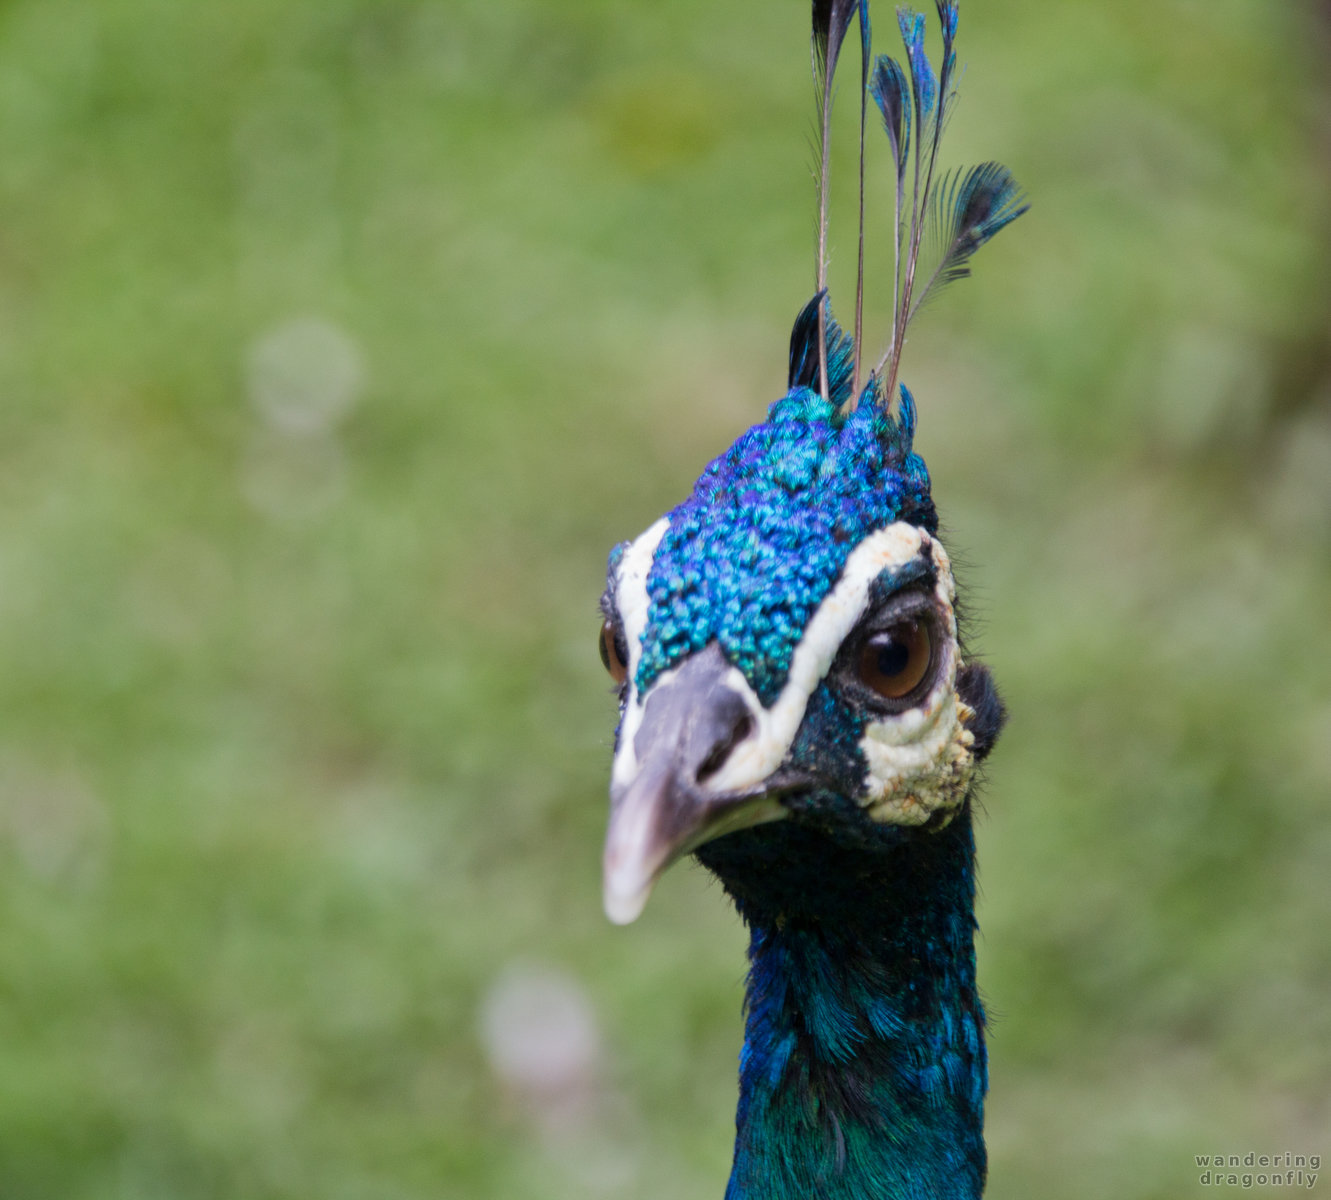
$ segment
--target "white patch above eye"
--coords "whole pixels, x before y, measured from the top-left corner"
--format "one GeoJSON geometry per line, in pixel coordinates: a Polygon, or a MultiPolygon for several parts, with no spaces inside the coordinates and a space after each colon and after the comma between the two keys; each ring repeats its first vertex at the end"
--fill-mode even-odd
{"type": "MultiPolygon", "coordinates": [[[[662,517],[630,544],[621,559],[616,573],[615,598],[629,657],[627,675],[628,694],[612,775],[613,782],[625,784],[637,773],[637,763],[634,739],[642,717],[642,706],[637,703],[636,676],[642,653],[642,638],[646,628],[649,606],[647,580],[656,551],[669,527],[669,518],[662,517]]],[[[657,682],[673,674],[667,671],[657,682]]]]}

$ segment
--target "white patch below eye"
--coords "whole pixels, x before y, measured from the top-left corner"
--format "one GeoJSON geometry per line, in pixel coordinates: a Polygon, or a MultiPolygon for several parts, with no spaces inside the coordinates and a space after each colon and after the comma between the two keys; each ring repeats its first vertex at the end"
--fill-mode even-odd
{"type": "Polygon", "coordinates": [[[935,596],[946,619],[943,655],[935,685],[922,705],[868,724],[859,744],[868,766],[864,800],[872,819],[889,824],[923,825],[938,813],[952,813],[963,803],[974,768],[970,749],[975,739],[965,723],[974,713],[955,692],[956,673],[961,664],[957,651],[954,600],[955,590],[948,557],[942,545],[931,538],[930,547],[937,572],[935,596]]]}

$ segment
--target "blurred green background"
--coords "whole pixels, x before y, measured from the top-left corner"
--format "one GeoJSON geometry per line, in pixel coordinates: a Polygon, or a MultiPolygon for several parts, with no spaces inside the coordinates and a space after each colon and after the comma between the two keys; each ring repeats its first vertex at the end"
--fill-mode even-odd
{"type": "MultiPolygon", "coordinates": [[[[594,645],[605,552],[683,497],[700,469],[782,392],[789,323],[813,287],[806,4],[746,0],[627,4],[596,0],[4,0],[0,17],[0,1190],[3,1200],[720,1197],[728,1170],[745,937],[721,893],[697,868],[676,869],[629,931],[601,917],[598,874],[613,708],[594,645]]],[[[1005,160],[1035,205],[919,323],[903,371],[921,403],[920,447],[1013,721],[993,760],[982,825],[981,977],[992,1009],[991,1198],[1173,1199],[1199,1193],[1195,1154],[1331,1150],[1331,90],[1327,6],[1262,0],[1117,0],[1112,5],[966,0],[961,19],[965,78],[948,161],[1005,160]]],[[[848,313],[853,219],[838,192],[835,293],[848,313]]],[[[876,11],[880,50],[895,40],[886,6],[876,11]]],[[[886,328],[880,286],[868,328],[886,328]]]]}

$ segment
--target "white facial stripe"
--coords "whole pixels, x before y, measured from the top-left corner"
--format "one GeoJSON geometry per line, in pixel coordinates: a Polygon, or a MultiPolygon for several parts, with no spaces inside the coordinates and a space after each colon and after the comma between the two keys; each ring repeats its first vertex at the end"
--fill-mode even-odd
{"type": "Polygon", "coordinates": [[[928,536],[917,527],[901,521],[870,534],[848,557],[838,582],[817,609],[794,652],[787,681],[772,707],[764,708],[740,671],[732,667],[725,682],[745,698],[755,724],[755,734],[736,747],[722,769],[709,780],[709,787],[717,792],[748,789],[768,778],[783,761],[804,717],[809,697],[827,673],[844,639],[859,621],[867,605],[871,585],[883,571],[904,566],[918,556],[928,536]]]}
{"type": "MultiPolygon", "coordinates": [[[[649,605],[646,583],[657,550],[669,526],[668,518],[662,517],[631,544],[622,558],[616,575],[615,596],[628,653],[628,699],[612,774],[614,784],[627,784],[637,772],[636,752],[633,743],[642,716],[642,706],[637,703],[636,676],[642,653],[642,637],[646,627],[649,605]]],[[[666,672],[658,679],[659,683],[674,673],[666,672]]]]}

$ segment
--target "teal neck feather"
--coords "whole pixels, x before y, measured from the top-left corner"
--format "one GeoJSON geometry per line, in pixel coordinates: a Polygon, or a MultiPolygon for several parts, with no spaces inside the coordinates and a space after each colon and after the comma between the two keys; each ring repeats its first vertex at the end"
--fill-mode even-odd
{"type": "Polygon", "coordinates": [[[741,1061],[735,1161],[726,1200],[975,1200],[983,1191],[986,1163],[982,1132],[983,1100],[987,1080],[982,1011],[975,984],[973,840],[969,808],[939,832],[887,828],[852,847],[792,820],[721,838],[699,854],[733,895],[751,930],[746,1035],[741,1061]]]}

